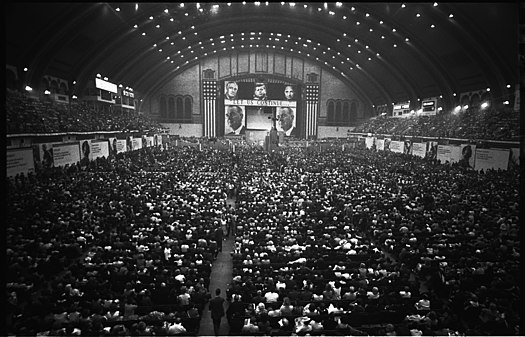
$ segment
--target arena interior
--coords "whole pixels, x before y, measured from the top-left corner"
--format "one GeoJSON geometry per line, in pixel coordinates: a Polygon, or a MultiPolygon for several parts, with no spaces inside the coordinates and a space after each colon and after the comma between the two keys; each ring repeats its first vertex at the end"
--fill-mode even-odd
{"type": "Polygon", "coordinates": [[[7,3],[6,8],[6,73],[5,298],[6,315],[3,336],[488,336],[520,336],[520,231],[522,132],[520,128],[520,77],[523,67],[523,25],[519,23],[520,2],[469,3],[413,2],[223,2],[7,3]]]}

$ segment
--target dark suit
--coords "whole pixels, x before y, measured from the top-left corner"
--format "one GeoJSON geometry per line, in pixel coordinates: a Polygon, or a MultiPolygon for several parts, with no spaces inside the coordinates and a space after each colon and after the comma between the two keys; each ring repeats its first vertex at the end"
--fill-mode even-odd
{"type": "Polygon", "coordinates": [[[218,335],[220,325],[222,318],[225,314],[223,304],[225,300],[221,296],[217,296],[215,297],[209,301],[209,310],[211,311],[211,315],[213,322],[214,329],[215,335],[218,335]]]}
{"type": "MultiPolygon", "coordinates": [[[[240,135],[241,134],[245,134],[246,128],[243,126],[240,130],[238,134],[240,135]]],[[[228,135],[234,135],[236,134],[235,131],[231,131],[233,132],[228,133],[228,135]]]]}

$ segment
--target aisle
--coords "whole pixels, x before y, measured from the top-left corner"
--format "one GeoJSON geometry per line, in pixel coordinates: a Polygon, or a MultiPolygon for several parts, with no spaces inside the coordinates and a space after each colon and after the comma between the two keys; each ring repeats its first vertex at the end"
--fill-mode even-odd
{"type": "MultiPolygon", "coordinates": [[[[215,297],[215,289],[220,288],[221,290],[221,297],[226,298],[226,291],[233,278],[232,272],[233,268],[232,258],[231,254],[234,249],[235,238],[231,235],[223,240],[223,250],[218,255],[212,266],[212,269],[210,279],[209,291],[212,297],[215,297]]],[[[211,314],[208,308],[208,304],[205,305],[202,316],[198,336],[214,336],[213,323],[212,324],[211,314]]],[[[229,333],[229,326],[226,317],[224,316],[221,322],[219,333],[222,336],[227,336],[229,333]]],[[[226,312],[228,306],[228,302],[225,302],[224,308],[226,312]]],[[[228,200],[229,204],[234,202],[228,200]]]]}

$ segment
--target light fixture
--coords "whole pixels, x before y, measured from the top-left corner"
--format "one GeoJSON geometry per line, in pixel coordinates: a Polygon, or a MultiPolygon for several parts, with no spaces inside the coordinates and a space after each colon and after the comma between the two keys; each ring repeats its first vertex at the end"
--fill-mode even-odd
{"type": "Polygon", "coordinates": [[[481,109],[486,109],[489,105],[489,103],[487,102],[483,102],[481,105],[481,109]]]}

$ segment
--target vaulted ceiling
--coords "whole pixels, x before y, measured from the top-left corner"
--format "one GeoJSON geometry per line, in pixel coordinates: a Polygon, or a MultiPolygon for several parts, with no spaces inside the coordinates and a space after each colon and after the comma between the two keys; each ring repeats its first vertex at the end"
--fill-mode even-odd
{"type": "Polygon", "coordinates": [[[373,105],[441,96],[451,102],[455,93],[491,88],[493,98],[505,97],[508,84],[513,88],[519,81],[519,40],[518,3],[378,3],[374,2],[338,3],[268,2],[198,3],[73,3],[9,3],[6,8],[6,63],[26,70],[23,81],[36,87],[43,75],[50,75],[76,82],[71,94],[79,94],[88,81],[100,74],[114,83],[131,87],[143,96],[151,94],[174,76],[204,57],[243,50],[275,50],[309,59],[337,75],[373,105]]]}

